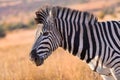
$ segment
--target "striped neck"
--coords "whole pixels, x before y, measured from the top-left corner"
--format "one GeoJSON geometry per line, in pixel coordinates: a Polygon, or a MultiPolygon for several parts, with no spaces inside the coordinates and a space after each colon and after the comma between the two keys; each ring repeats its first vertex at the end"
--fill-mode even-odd
{"type": "MultiPolygon", "coordinates": [[[[62,46],[60,46],[66,50],[68,50],[71,54],[79,56],[82,60],[85,60],[85,56],[87,52],[88,51],[90,46],[89,47],[88,34],[87,30],[89,26],[87,25],[92,25],[96,24],[97,20],[97,18],[91,14],[87,12],[83,12],[76,10],[72,10],[68,8],[54,7],[56,9],[54,9],[56,12],[56,14],[53,12],[55,14],[54,17],[54,18],[56,22],[55,22],[58,29],[61,34],[63,39],[62,42],[62,46]]],[[[86,59],[86,62],[89,62],[90,60],[90,58],[86,59]]]]}

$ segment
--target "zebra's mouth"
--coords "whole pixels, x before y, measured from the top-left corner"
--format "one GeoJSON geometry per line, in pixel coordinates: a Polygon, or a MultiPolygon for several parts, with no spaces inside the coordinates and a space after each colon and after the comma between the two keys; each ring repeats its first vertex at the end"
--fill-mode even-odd
{"type": "Polygon", "coordinates": [[[44,62],[44,61],[43,57],[39,56],[36,56],[34,59],[34,61],[37,67],[38,66],[39,66],[43,64],[44,62]]]}
{"type": "Polygon", "coordinates": [[[36,53],[36,50],[32,50],[31,53],[30,57],[31,56],[30,60],[31,58],[31,62],[32,61],[37,65],[35,66],[39,66],[43,64],[44,60],[44,55],[40,55],[36,53]]]}
{"type": "Polygon", "coordinates": [[[38,66],[39,66],[43,64],[45,59],[49,56],[48,55],[47,53],[43,53],[41,54],[37,54],[37,55],[34,59],[34,61],[37,67],[38,66]]]}
{"type": "Polygon", "coordinates": [[[31,57],[31,61],[32,61],[37,65],[35,66],[39,66],[43,64],[44,62],[44,58],[43,57],[36,54],[32,54],[31,57]]]}

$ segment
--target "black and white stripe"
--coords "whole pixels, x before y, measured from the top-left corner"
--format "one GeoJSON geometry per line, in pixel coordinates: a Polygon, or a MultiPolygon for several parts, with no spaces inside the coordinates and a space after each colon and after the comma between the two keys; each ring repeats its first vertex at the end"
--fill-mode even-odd
{"type": "Polygon", "coordinates": [[[102,75],[104,80],[109,80],[107,79],[116,80],[120,80],[120,21],[114,21],[98,22],[96,17],[94,15],[87,12],[77,11],[79,10],[73,10],[69,8],[57,7],[59,6],[55,7],[47,7],[37,11],[36,14],[37,16],[36,21],[43,24],[43,34],[47,33],[46,32],[50,35],[49,36],[48,38],[48,34],[46,38],[43,37],[46,37],[43,35],[39,38],[43,38],[40,42],[38,38],[37,46],[37,50],[36,54],[40,54],[40,52],[41,50],[43,54],[44,52],[43,48],[47,43],[50,47],[49,48],[45,46],[46,50],[48,48],[50,52],[50,48],[52,52],[53,51],[59,47],[61,47],[68,51],[72,54],[79,57],[81,59],[85,61],[90,65],[91,69],[95,71],[96,71],[102,75]],[[40,47],[41,45],[42,47],[42,48],[40,47]]]}

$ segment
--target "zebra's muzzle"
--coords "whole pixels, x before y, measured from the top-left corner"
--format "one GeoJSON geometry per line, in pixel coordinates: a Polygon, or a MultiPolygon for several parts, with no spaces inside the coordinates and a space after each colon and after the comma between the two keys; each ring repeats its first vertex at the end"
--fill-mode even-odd
{"type": "Polygon", "coordinates": [[[43,64],[44,63],[44,59],[43,56],[39,56],[38,53],[37,55],[35,50],[32,50],[31,53],[31,61],[32,61],[37,65],[35,66],[39,66],[43,64]]]}

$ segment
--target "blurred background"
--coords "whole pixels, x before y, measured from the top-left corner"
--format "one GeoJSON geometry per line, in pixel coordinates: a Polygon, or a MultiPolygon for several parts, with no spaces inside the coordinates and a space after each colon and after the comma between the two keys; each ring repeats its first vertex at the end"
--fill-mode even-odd
{"type": "Polygon", "coordinates": [[[120,0],[0,0],[0,80],[102,80],[100,76],[96,73],[91,71],[87,65],[77,58],[71,55],[66,51],[60,48],[55,51],[46,61],[45,59],[44,65],[37,67],[29,60],[29,53],[34,42],[35,34],[37,26],[35,22],[34,23],[35,11],[38,9],[42,6],[47,5],[56,5],[68,7],[73,9],[77,9],[83,11],[87,11],[92,13],[96,16],[97,16],[99,21],[114,20],[119,20],[120,18],[120,0]]]}

